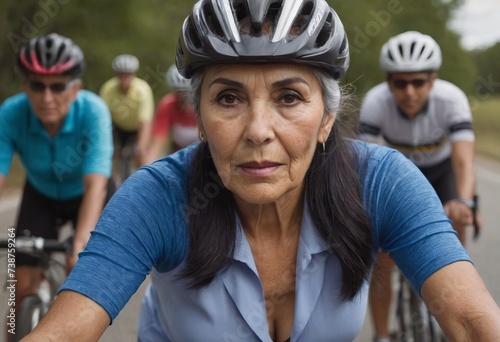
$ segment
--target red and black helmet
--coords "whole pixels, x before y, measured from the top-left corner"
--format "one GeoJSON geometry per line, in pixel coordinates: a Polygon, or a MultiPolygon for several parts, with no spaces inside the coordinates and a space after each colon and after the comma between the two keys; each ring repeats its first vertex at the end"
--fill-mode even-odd
{"type": "Polygon", "coordinates": [[[25,75],[29,74],[46,75],[63,75],[75,78],[80,77],[83,73],[85,65],[83,52],[72,40],[68,38],[55,33],[50,34],[30,39],[28,43],[20,49],[17,59],[17,66],[20,72],[25,75]]]}
{"type": "Polygon", "coordinates": [[[198,68],[215,63],[260,63],[279,62],[300,63],[315,66],[326,70],[336,79],[342,78],[349,65],[349,47],[343,24],[336,13],[325,0],[199,0],[195,5],[192,13],[184,22],[177,47],[176,61],[179,72],[188,79],[198,68]]]}

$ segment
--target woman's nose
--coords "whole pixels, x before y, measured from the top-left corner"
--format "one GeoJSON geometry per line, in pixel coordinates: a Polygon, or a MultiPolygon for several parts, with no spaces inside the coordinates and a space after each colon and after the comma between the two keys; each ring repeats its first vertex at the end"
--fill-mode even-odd
{"type": "Polygon", "coordinates": [[[275,136],[274,128],[275,120],[275,116],[273,112],[273,109],[266,105],[262,104],[253,104],[249,106],[247,117],[247,121],[245,125],[245,132],[244,136],[245,140],[253,144],[258,145],[271,142],[275,136]]]}

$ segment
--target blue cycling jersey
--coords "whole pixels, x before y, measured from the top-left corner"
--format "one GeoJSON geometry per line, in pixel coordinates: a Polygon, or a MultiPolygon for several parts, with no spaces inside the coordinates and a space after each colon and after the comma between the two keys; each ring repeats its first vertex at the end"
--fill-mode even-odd
{"type": "Polygon", "coordinates": [[[83,195],[83,176],[90,174],[100,174],[110,178],[111,172],[113,148],[111,124],[109,109],[100,97],[89,91],[81,90],[72,104],[68,113],[59,131],[54,137],[50,137],[40,121],[35,115],[26,94],[22,93],[13,96],[5,100],[0,107],[0,174],[7,175],[10,168],[12,157],[17,152],[25,169],[28,180],[35,189],[51,199],[64,200],[77,197],[83,195]]]}
{"type": "MultiPolygon", "coordinates": [[[[188,251],[189,239],[186,220],[197,211],[188,206],[187,189],[189,169],[194,152],[199,145],[193,145],[139,170],[120,187],[103,211],[86,249],[61,289],[79,292],[102,306],[113,320],[154,267],[150,285],[142,304],[138,333],[141,341],[271,341],[267,324],[266,307],[262,287],[250,247],[240,224],[235,227],[238,233],[232,262],[226,271],[221,273],[207,286],[196,289],[187,288],[185,280],[178,278],[188,251]]],[[[388,252],[417,290],[431,274],[446,265],[461,260],[470,260],[444,212],[436,193],[414,164],[401,154],[388,148],[355,141],[354,145],[359,153],[359,176],[362,186],[363,202],[372,224],[373,234],[373,252],[380,248],[388,252]]],[[[337,256],[315,228],[306,205],[303,216],[297,255],[296,294],[295,315],[291,341],[352,341],[361,328],[364,320],[368,295],[368,282],[351,302],[341,299],[342,272],[337,256]]],[[[203,188],[198,195],[203,196],[203,188]]]]}

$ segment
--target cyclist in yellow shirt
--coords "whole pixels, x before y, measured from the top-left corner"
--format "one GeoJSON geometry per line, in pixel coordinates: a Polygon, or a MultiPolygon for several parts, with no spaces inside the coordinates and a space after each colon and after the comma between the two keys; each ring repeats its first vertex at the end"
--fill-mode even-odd
{"type": "Polygon", "coordinates": [[[122,148],[133,145],[133,155],[136,166],[140,166],[141,158],[150,134],[151,124],[154,114],[154,99],[152,90],[148,83],[140,78],[136,77],[136,73],[139,68],[139,60],[134,55],[124,54],[116,57],[112,63],[112,68],[118,74],[104,83],[100,90],[100,95],[107,104],[110,110],[112,119],[115,144],[115,158],[117,158],[121,152],[122,148]]]}

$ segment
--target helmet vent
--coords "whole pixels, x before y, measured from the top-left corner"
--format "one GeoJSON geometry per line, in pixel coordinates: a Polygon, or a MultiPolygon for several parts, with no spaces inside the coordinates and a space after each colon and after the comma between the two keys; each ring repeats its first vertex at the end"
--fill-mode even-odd
{"type": "Polygon", "coordinates": [[[196,49],[201,49],[202,47],[202,43],[199,38],[195,30],[194,26],[192,22],[192,18],[191,17],[187,24],[187,33],[192,44],[196,49]]]}
{"type": "Polygon", "coordinates": [[[243,2],[239,1],[234,1],[233,3],[232,1],[232,6],[235,16],[236,14],[236,19],[239,23],[246,18],[250,17],[246,7],[246,6],[243,2]]]}
{"type": "MultiPolygon", "coordinates": [[[[424,47],[423,45],[420,51],[420,53],[418,57],[421,58],[424,53],[425,49],[425,45],[424,47]]],[[[432,50],[430,55],[426,57],[426,59],[430,59],[430,57],[432,57],[433,52],[432,50]]]]}
{"type": "MultiPolygon", "coordinates": [[[[57,51],[56,51],[57,53],[55,59],[57,61],[59,60],[64,63],[65,62],[68,60],[68,55],[64,56],[64,59],[62,58],[65,51],[66,50],[65,45],[61,45],[57,51]]],[[[52,58],[55,56],[51,56],[49,56],[52,58]]],[[[48,54],[50,55],[50,53],[48,54]]]]}
{"type": "Polygon", "coordinates": [[[388,59],[392,61],[395,61],[393,56],[390,50],[389,52],[388,50],[387,55],[388,59]]]}
{"type": "MultiPolygon", "coordinates": [[[[416,43],[414,41],[410,46],[410,56],[414,56],[413,55],[415,48],[416,43]]],[[[421,51],[419,56],[421,55],[422,51],[421,51]]]]}
{"type": "Polygon", "coordinates": [[[212,7],[209,2],[206,2],[203,7],[203,15],[205,22],[206,20],[207,27],[213,34],[217,36],[221,39],[224,39],[224,33],[214,12],[212,7]]]}
{"type": "Polygon", "coordinates": [[[264,35],[270,36],[271,34],[272,29],[275,27],[277,18],[278,18],[282,4],[282,1],[278,1],[271,4],[268,9],[261,29],[261,33],[264,35]]]}
{"type": "MultiPolygon", "coordinates": [[[[317,48],[324,46],[328,41],[333,31],[332,14],[330,13],[327,18],[317,37],[315,44],[317,48]]],[[[342,45],[339,51],[343,51],[343,47],[342,45]]],[[[345,40],[341,44],[345,44],[345,40]]]]}
{"type": "MultiPolygon", "coordinates": [[[[339,53],[343,54],[346,53],[346,50],[348,46],[348,41],[347,34],[344,33],[344,38],[339,49],[339,53]]],[[[348,54],[348,51],[347,52],[348,54]]]]}
{"type": "Polygon", "coordinates": [[[400,43],[400,45],[398,45],[399,53],[400,56],[404,56],[404,52],[403,47],[400,43]]]}
{"type": "Polygon", "coordinates": [[[240,35],[248,35],[252,37],[270,36],[275,25],[275,23],[280,11],[282,1],[276,1],[270,4],[265,15],[261,17],[252,17],[247,1],[232,1],[233,10],[238,24],[240,35]]]}
{"type": "Polygon", "coordinates": [[[258,23],[252,23],[249,11],[246,4],[241,1],[232,1],[232,7],[235,18],[237,22],[240,35],[260,36],[260,30],[256,30],[254,26],[258,23]]]}
{"type": "Polygon", "coordinates": [[[306,2],[301,9],[300,13],[296,18],[290,29],[289,34],[292,38],[300,35],[305,29],[307,25],[310,21],[311,15],[313,11],[315,5],[311,2],[306,2]]]}

